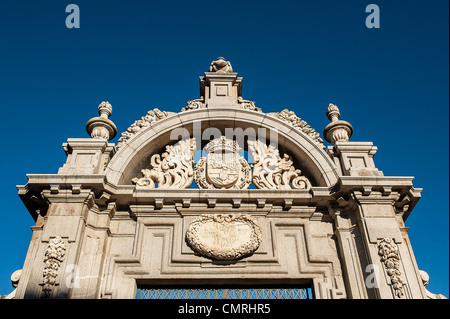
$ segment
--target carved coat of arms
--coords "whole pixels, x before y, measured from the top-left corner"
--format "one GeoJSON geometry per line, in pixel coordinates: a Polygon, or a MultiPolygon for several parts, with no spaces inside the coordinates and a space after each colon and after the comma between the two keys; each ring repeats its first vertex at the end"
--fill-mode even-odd
{"type": "Polygon", "coordinates": [[[206,214],[201,215],[191,222],[186,233],[186,238],[187,242],[192,249],[203,256],[218,260],[235,260],[251,254],[258,248],[262,240],[262,232],[261,228],[251,216],[246,214],[206,214]]]}
{"type": "Polygon", "coordinates": [[[251,169],[245,158],[240,155],[241,149],[235,141],[222,137],[214,140],[207,144],[204,149],[206,156],[201,158],[195,167],[195,179],[197,184],[200,188],[209,189],[215,188],[219,189],[228,188],[247,189],[251,182],[251,169]]]}

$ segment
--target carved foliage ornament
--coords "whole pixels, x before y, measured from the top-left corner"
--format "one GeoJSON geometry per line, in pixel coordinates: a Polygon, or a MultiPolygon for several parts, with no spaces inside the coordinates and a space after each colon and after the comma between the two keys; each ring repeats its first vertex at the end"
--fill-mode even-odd
{"type": "Polygon", "coordinates": [[[156,188],[155,182],[157,183],[157,187],[163,189],[179,189],[188,188],[192,183],[194,174],[193,169],[193,162],[192,158],[196,149],[195,137],[187,140],[181,140],[174,145],[170,145],[166,146],[166,150],[162,155],[154,154],[151,158],[151,169],[146,169],[140,170],[145,177],[137,178],[133,178],[132,180],[138,187],[147,188],[156,188]]]}
{"type": "Polygon", "coordinates": [[[58,274],[58,271],[65,255],[66,247],[65,243],[61,237],[57,236],[51,240],[46,250],[44,257],[44,262],[45,264],[43,274],[43,284],[42,297],[47,298],[49,297],[53,289],[56,284],[56,278],[58,274]]]}
{"type": "Polygon", "coordinates": [[[199,189],[247,189],[252,181],[258,189],[284,190],[289,189],[311,189],[311,184],[307,177],[301,175],[301,171],[293,166],[293,162],[288,154],[279,155],[279,150],[272,145],[268,145],[258,140],[248,142],[250,152],[254,160],[254,164],[250,166],[244,157],[240,155],[241,149],[236,142],[223,136],[208,143],[204,149],[206,156],[202,157],[194,167],[193,155],[196,149],[195,139],[183,140],[174,145],[166,146],[166,150],[162,155],[154,154],[150,160],[151,169],[141,169],[143,177],[136,177],[132,179],[138,188],[184,189],[189,187],[194,179],[199,189]]]}
{"type": "Polygon", "coordinates": [[[155,109],[148,111],[146,115],[139,120],[135,121],[126,131],[121,134],[122,135],[118,140],[117,148],[120,148],[123,144],[127,143],[129,139],[142,129],[149,126],[153,123],[176,113],[172,112],[161,111],[156,108],[155,109]]]}
{"type": "Polygon", "coordinates": [[[276,113],[268,113],[268,115],[272,116],[290,124],[292,127],[298,128],[306,134],[313,140],[318,144],[324,147],[322,138],[320,138],[320,134],[314,130],[311,126],[307,124],[307,122],[298,117],[294,112],[286,109],[285,109],[280,112],[276,113]]]}
{"type": "Polygon", "coordinates": [[[301,171],[293,166],[293,162],[288,154],[284,154],[283,158],[280,157],[279,150],[272,145],[267,146],[266,144],[258,140],[248,142],[250,151],[254,161],[253,168],[253,182],[256,187],[260,189],[291,189],[291,182],[293,189],[309,189],[311,185],[310,181],[305,177],[300,175],[301,171]]]}
{"type": "Polygon", "coordinates": [[[235,260],[253,253],[260,245],[262,238],[262,233],[260,227],[251,216],[244,214],[206,214],[200,216],[191,222],[186,233],[186,239],[191,248],[203,256],[218,260],[235,260]]]}
{"type": "Polygon", "coordinates": [[[397,245],[395,243],[392,238],[383,238],[378,245],[378,253],[383,264],[384,264],[386,272],[390,280],[390,284],[393,289],[396,296],[400,298],[404,296],[404,283],[400,276],[401,275],[400,268],[400,258],[397,245]]]}

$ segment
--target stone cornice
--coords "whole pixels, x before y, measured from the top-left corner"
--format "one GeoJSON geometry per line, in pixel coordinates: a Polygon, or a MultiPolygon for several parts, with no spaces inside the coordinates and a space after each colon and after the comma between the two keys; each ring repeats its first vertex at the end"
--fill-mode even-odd
{"type": "Polygon", "coordinates": [[[399,177],[375,176],[365,177],[341,176],[334,187],[313,187],[308,190],[273,190],[251,189],[242,190],[236,189],[221,190],[209,189],[205,190],[197,189],[138,189],[133,185],[115,185],[108,183],[106,176],[102,174],[88,175],[28,174],[28,183],[24,186],[17,186],[21,198],[32,216],[36,217],[39,207],[47,203],[41,194],[45,189],[46,197],[51,196],[55,200],[58,196],[67,197],[68,192],[74,195],[91,191],[95,196],[95,202],[100,205],[105,205],[114,201],[119,209],[127,209],[131,205],[149,205],[158,210],[168,207],[180,207],[184,209],[198,205],[202,207],[212,209],[226,206],[234,209],[243,207],[257,209],[262,209],[277,206],[282,211],[294,211],[302,206],[321,206],[326,207],[328,202],[337,202],[341,199],[347,201],[353,198],[361,202],[387,200],[403,213],[404,220],[420,198],[421,189],[412,188],[413,177],[399,177]]]}

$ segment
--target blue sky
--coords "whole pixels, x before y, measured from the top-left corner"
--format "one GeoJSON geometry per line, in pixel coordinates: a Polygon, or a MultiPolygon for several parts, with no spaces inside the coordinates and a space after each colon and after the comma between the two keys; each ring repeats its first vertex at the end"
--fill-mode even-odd
{"type": "Polygon", "coordinates": [[[56,173],[66,160],[61,144],[71,137],[87,137],[85,122],[97,114],[97,105],[107,99],[113,106],[112,118],[120,133],[152,108],[177,112],[190,100],[199,97],[198,79],[217,56],[224,56],[244,80],[242,97],[253,101],[267,113],[289,108],[319,132],[329,123],[324,111],[330,102],[339,106],[342,119],[350,122],[355,129],[351,141],[371,141],[379,148],[374,163],[388,176],[415,176],[414,186],[423,189],[422,198],[406,222],[418,266],[430,275],[429,291],[449,296],[449,233],[449,181],[448,16],[448,0],[418,1],[351,0],[347,1],[206,1],[30,1],[1,0],[0,5],[0,102],[3,137],[0,164],[4,169],[0,185],[3,198],[2,222],[0,226],[0,296],[12,290],[9,278],[12,272],[22,267],[31,235],[30,228],[34,223],[18,196],[15,186],[26,184],[26,173],[56,173]],[[379,29],[366,29],[366,6],[371,3],[378,4],[381,16],[379,29]],[[66,29],[66,5],[76,3],[81,12],[79,29],[66,29]]]}

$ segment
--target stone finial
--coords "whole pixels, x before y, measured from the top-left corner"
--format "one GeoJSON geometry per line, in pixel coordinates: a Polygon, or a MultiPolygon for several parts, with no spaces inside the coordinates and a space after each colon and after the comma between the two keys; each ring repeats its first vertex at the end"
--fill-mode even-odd
{"type": "Polygon", "coordinates": [[[231,65],[229,61],[227,61],[222,57],[218,57],[217,60],[213,61],[212,62],[209,69],[209,72],[226,73],[233,73],[233,70],[231,65]]]}
{"type": "Polygon", "coordinates": [[[337,121],[340,117],[340,113],[339,108],[335,105],[331,103],[330,103],[327,109],[326,114],[329,120],[333,122],[337,121]]]}
{"type": "Polygon", "coordinates": [[[112,107],[110,103],[106,101],[107,102],[103,101],[103,102],[99,104],[98,109],[98,110],[100,117],[107,118],[112,114],[112,107]]]}
{"type": "Polygon", "coordinates": [[[326,114],[331,123],[326,126],[324,130],[324,136],[326,140],[334,145],[338,141],[348,141],[351,136],[353,132],[352,126],[349,122],[345,121],[339,120],[340,116],[340,112],[338,107],[334,104],[330,103],[327,109],[326,114]]]}
{"type": "Polygon", "coordinates": [[[99,117],[95,117],[89,120],[86,124],[86,129],[88,133],[92,138],[97,139],[105,139],[110,140],[114,138],[117,134],[117,130],[116,126],[109,118],[112,112],[112,107],[110,103],[104,101],[98,105],[98,109],[99,117]]]}

